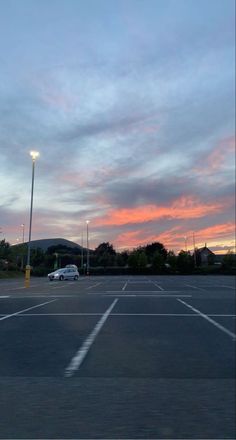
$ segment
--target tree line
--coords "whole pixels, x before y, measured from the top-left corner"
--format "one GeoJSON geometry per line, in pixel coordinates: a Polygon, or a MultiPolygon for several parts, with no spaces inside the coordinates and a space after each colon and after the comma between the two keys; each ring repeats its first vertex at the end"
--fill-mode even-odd
{"type": "MultiPolygon", "coordinates": [[[[202,268],[196,258],[188,251],[181,250],[178,254],[171,250],[167,250],[163,244],[159,242],[154,242],[144,246],[140,246],[130,251],[117,252],[111,243],[107,242],[103,242],[97,246],[95,250],[89,250],[89,274],[181,274],[217,272],[230,273],[235,269],[235,256],[229,252],[224,258],[221,266],[214,266],[210,264],[208,267],[202,268]]],[[[50,246],[45,253],[41,248],[31,249],[31,265],[33,269],[33,274],[40,276],[60,267],[64,267],[68,264],[75,264],[78,268],[81,274],[86,273],[87,249],[82,250],[77,247],[68,247],[64,245],[50,246]]],[[[0,243],[0,271],[24,271],[26,263],[27,248],[27,244],[20,244],[13,247],[3,239],[0,243]]]]}

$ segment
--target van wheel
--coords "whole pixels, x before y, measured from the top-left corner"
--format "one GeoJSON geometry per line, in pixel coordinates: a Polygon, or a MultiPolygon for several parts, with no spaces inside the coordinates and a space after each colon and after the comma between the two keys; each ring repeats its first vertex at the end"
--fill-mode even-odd
{"type": "Polygon", "coordinates": [[[64,280],[64,276],[62,274],[59,278],[60,281],[64,280]]]}
{"type": "Polygon", "coordinates": [[[74,278],[74,280],[78,280],[78,276],[76,275],[74,278]]]}

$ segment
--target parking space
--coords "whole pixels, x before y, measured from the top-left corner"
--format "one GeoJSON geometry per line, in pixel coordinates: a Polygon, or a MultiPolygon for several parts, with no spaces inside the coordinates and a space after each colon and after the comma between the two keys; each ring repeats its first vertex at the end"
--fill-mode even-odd
{"type": "Polygon", "coordinates": [[[59,317],[47,317],[40,315],[32,317],[18,316],[1,323],[0,344],[4,356],[1,356],[0,369],[0,375],[17,377],[21,376],[28,377],[63,377],[66,364],[77,349],[78,345],[82,345],[83,341],[91,329],[96,323],[96,317],[89,316],[77,318],[63,316],[59,317]]]}
{"type": "Polygon", "coordinates": [[[0,398],[1,421],[0,438],[49,438],[158,439],[188,438],[193,439],[235,438],[235,316],[234,279],[230,277],[132,277],[88,277],[75,282],[66,281],[49,283],[44,279],[34,280],[28,291],[20,284],[0,284],[0,343],[2,355],[0,361],[0,381],[3,391],[0,398]],[[18,418],[15,422],[15,432],[8,408],[13,405],[18,418]],[[32,407],[39,415],[32,424],[32,407]],[[24,408],[19,405],[25,395],[24,408]],[[117,421],[122,415],[122,425],[117,421]],[[173,412],[177,407],[178,417],[173,412]],[[205,406],[207,413],[201,411],[205,406]]]}
{"type": "Polygon", "coordinates": [[[95,342],[89,356],[76,374],[88,377],[115,377],[149,378],[204,379],[216,378],[221,379],[234,378],[234,353],[232,349],[232,342],[221,333],[216,336],[215,331],[206,321],[201,322],[201,318],[185,316],[180,317],[162,316],[122,316],[112,315],[99,337],[95,342]],[[224,346],[224,360],[222,363],[222,350],[224,346]]]}

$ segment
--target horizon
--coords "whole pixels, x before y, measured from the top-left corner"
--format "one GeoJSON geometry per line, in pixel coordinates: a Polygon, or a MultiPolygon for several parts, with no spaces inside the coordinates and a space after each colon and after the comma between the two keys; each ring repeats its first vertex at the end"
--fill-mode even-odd
{"type": "MultiPolygon", "coordinates": [[[[148,243],[136,246],[137,247],[123,248],[125,247],[120,248],[116,248],[113,244],[109,242],[109,244],[113,246],[114,250],[118,253],[125,252],[132,252],[132,251],[137,249],[140,247],[144,247],[151,244],[153,243],[148,243]]],[[[32,243],[39,241],[54,240],[63,240],[68,241],[71,243],[79,246],[82,247],[82,244],[78,242],[74,242],[65,238],[61,237],[56,237],[52,238],[48,237],[49,238],[43,238],[31,240],[31,244],[32,243]]],[[[220,251],[218,250],[214,251],[214,254],[219,255],[224,255],[228,253],[229,252],[236,253],[228,249],[224,249],[220,251]]],[[[194,249],[195,248],[191,247],[187,249],[187,250],[183,248],[176,252],[175,250],[175,255],[182,251],[189,252],[193,254],[194,249]]],[[[18,241],[9,245],[14,246],[27,245],[29,241],[20,242],[18,241]]],[[[210,249],[211,250],[207,243],[202,244],[204,245],[197,247],[196,245],[195,249],[198,250],[204,247],[206,247],[210,249]]],[[[166,247],[164,243],[161,243],[166,249],[169,253],[169,251],[174,251],[174,250],[166,247]]],[[[97,248],[93,248],[90,247],[88,248],[93,251],[97,248]]],[[[83,245],[83,248],[86,249],[86,245],[83,245]]],[[[101,244],[100,242],[98,245],[101,244]]]]}

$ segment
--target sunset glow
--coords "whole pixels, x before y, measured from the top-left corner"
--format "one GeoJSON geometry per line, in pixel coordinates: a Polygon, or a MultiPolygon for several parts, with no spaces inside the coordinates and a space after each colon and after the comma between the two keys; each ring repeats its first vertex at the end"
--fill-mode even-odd
{"type": "Polygon", "coordinates": [[[32,239],[62,237],[81,244],[82,233],[86,233],[86,219],[90,219],[89,230],[91,249],[103,242],[111,242],[116,249],[131,248],[158,241],[177,252],[187,246],[192,252],[194,232],[198,248],[206,243],[214,251],[224,253],[235,248],[235,32],[233,1],[224,2],[209,0],[168,2],[163,0],[102,2],[71,1],[46,2],[22,0],[13,2],[3,2],[0,20],[2,62],[0,76],[0,109],[1,113],[0,148],[1,157],[0,200],[0,235],[12,244],[20,240],[22,232],[21,224],[25,224],[25,237],[28,237],[32,162],[29,152],[33,150],[41,152],[35,163],[35,177],[32,234],[32,239]]]}
{"type": "Polygon", "coordinates": [[[223,208],[220,204],[202,204],[198,199],[194,200],[189,197],[181,197],[169,206],[145,205],[141,207],[130,209],[122,209],[109,212],[107,216],[94,222],[97,226],[102,225],[115,225],[113,226],[137,223],[143,223],[163,218],[174,219],[188,219],[201,217],[218,212],[223,208]]]}

